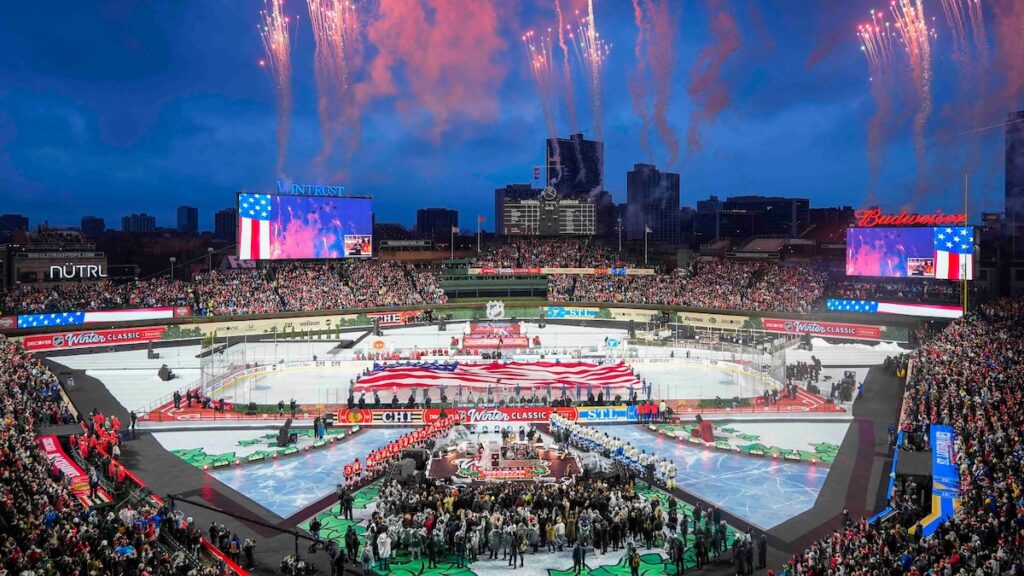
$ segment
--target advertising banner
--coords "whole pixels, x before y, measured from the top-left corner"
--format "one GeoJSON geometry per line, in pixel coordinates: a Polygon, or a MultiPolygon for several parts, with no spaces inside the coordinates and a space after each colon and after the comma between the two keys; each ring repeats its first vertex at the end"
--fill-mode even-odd
{"type": "Polygon", "coordinates": [[[839,338],[854,339],[877,340],[881,339],[882,331],[881,326],[828,322],[764,318],[762,322],[763,329],[770,332],[818,336],[826,338],[839,338]]]}
{"type": "Polygon", "coordinates": [[[0,330],[8,330],[13,329],[17,327],[17,316],[2,316],[0,319],[0,330]]]}
{"type": "MultiPolygon", "coordinates": [[[[545,423],[549,421],[553,413],[575,421],[579,415],[578,409],[574,407],[496,407],[494,408],[447,408],[442,410],[448,416],[458,414],[463,422],[470,424],[494,424],[501,425],[508,424],[545,423]]],[[[416,409],[342,409],[338,411],[338,423],[366,425],[386,425],[431,424],[441,419],[442,408],[416,409]]],[[[612,421],[609,413],[603,418],[591,418],[591,420],[612,421]]],[[[625,408],[623,407],[603,407],[607,408],[625,408]]],[[[620,412],[625,415],[625,409],[620,412]]],[[[590,416],[597,416],[596,412],[590,416]]]]}
{"type": "Polygon", "coordinates": [[[599,308],[575,307],[550,306],[545,308],[546,317],[552,319],[563,319],[567,318],[574,319],[591,319],[596,318],[599,312],[599,308]]]}
{"type": "Polygon", "coordinates": [[[579,421],[590,422],[612,422],[633,421],[637,420],[636,406],[616,405],[614,406],[583,406],[577,408],[578,415],[577,417],[579,421]]]}
{"type": "Polygon", "coordinates": [[[380,326],[389,326],[404,325],[414,321],[416,317],[422,314],[423,310],[402,310],[404,311],[366,313],[371,322],[378,317],[380,326]]]}
{"type": "Polygon", "coordinates": [[[613,320],[633,320],[637,322],[649,322],[653,316],[659,313],[657,310],[647,309],[619,308],[609,308],[608,311],[613,320]]]}
{"type": "Polygon", "coordinates": [[[933,483],[932,494],[943,498],[959,498],[960,494],[958,467],[955,462],[955,433],[951,427],[944,425],[932,424],[930,430],[932,453],[933,483]]]}
{"type": "Polygon", "coordinates": [[[749,317],[731,315],[688,312],[678,312],[678,321],[682,324],[699,327],[712,327],[736,329],[742,328],[749,317]]]}
{"type": "Polygon", "coordinates": [[[517,323],[515,324],[508,322],[500,322],[496,323],[476,324],[470,325],[470,334],[483,336],[502,337],[517,335],[521,334],[521,325],[517,323]]]}
{"type": "Polygon", "coordinates": [[[108,346],[151,342],[160,340],[167,328],[166,326],[72,332],[28,336],[23,339],[23,346],[30,351],[43,351],[69,349],[97,346],[108,346]]]}
{"type": "Polygon", "coordinates": [[[76,464],[74,460],[66,454],[57,437],[52,435],[37,436],[37,443],[51,464],[54,471],[60,471],[68,480],[72,493],[85,505],[90,505],[88,476],[84,470],[76,464]]]}
{"type": "Polygon", "coordinates": [[[654,269],[622,268],[570,268],[562,267],[516,268],[484,267],[480,268],[468,268],[468,275],[550,275],[554,274],[575,275],[610,275],[617,276],[654,275],[654,269]]]}
{"type": "Polygon", "coordinates": [[[484,336],[466,336],[463,340],[463,348],[468,349],[487,349],[510,348],[529,348],[529,339],[525,336],[496,337],[484,336]]]}

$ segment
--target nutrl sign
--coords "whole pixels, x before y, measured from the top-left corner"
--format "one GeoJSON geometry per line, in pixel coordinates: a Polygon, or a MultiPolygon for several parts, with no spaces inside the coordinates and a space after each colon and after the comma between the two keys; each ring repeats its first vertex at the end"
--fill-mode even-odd
{"type": "Polygon", "coordinates": [[[49,276],[51,280],[74,279],[106,278],[107,274],[104,270],[102,264],[89,264],[87,265],[68,262],[63,265],[51,265],[49,268],[49,276]]]}
{"type": "Polygon", "coordinates": [[[941,210],[937,210],[935,214],[928,214],[908,213],[906,209],[897,214],[885,214],[879,209],[867,209],[855,211],[856,225],[860,227],[893,226],[961,226],[967,223],[967,214],[944,214],[941,210]]]}
{"type": "Polygon", "coordinates": [[[289,186],[280,180],[275,181],[280,194],[290,194],[310,196],[343,196],[345,188],[343,186],[335,185],[309,184],[292,184],[289,186]]]}

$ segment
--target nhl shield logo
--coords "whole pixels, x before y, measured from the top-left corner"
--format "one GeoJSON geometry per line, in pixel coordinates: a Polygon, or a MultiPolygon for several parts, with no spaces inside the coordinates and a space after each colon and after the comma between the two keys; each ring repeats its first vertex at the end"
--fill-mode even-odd
{"type": "Polygon", "coordinates": [[[502,319],[505,313],[503,301],[488,301],[486,309],[486,315],[489,320],[495,320],[502,319]]]}

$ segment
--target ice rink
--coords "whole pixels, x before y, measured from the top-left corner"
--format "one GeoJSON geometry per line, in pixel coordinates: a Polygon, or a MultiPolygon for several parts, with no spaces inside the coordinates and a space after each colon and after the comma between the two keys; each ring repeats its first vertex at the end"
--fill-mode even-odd
{"type": "MultiPolygon", "coordinates": [[[[338,404],[346,402],[350,382],[373,363],[354,359],[362,343],[351,349],[338,349],[336,341],[325,340],[252,342],[242,339],[231,341],[227,350],[203,360],[208,380],[210,373],[226,374],[231,366],[303,362],[314,359],[342,361],[340,365],[316,368],[291,368],[247,377],[216,391],[212,396],[231,402],[270,404],[293,399],[302,405],[338,404]]],[[[55,361],[99,379],[127,410],[146,411],[155,402],[168,400],[173,391],[198,387],[201,382],[199,345],[159,347],[160,359],[148,359],[145,350],[58,356],[55,361]],[[178,377],[165,383],[158,378],[157,370],[166,363],[178,377]]],[[[732,353],[693,350],[691,359],[687,360],[685,348],[639,346],[630,348],[640,357],[626,360],[641,378],[652,384],[652,397],[679,400],[759,396],[774,384],[763,376],[743,372],[731,363],[732,353]],[[713,366],[698,358],[714,358],[727,361],[713,366]]],[[[528,336],[539,335],[545,354],[556,354],[568,349],[583,355],[585,360],[600,361],[603,354],[621,355],[621,350],[605,348],[606,338],[625,339],[626,331],[588,326],[549,325],[542,329],[534,324],[523,324],[528,336]]],[[[858,382],[867,375],[864,366],[880,363],[885,357],[903,351],[894,344],[867,345],[859,344],[830,345],[816,338],[813,354],[826,364],[824,375],[841,377],[843,366],[857,366],[858,382]]],[[[439,332],[436,325],[385,330],[383,338],[392,349],[412,350],[448,349],[452,337],[461,335],[468,330],[468,323],[449,324],[446,332],[439,332]]],[[[811,351],[787,351],[788,362],[810,361],[811,351]]],[[[739,357],[738,361],[756,365],[766,360],[765,356],[739,357]]],[[[384,391],[381,401],[390,403],[390,393],[384,391]]],[[[399,398],[402,403],[407,400],[407,393],[399,398]]]]}
{"type": "Polygon", "coordinates": [[[811,508],[814,504],[830,469],[824,466],[782,461],[766,458],[746,456],[694,447],[659,435],[654,435],[638,426],[608,428],[608,432],[650,452],[673,459],[678,468],[676,479],[679,487],[744,519],[763,529],[769,529],[811,508]]]}

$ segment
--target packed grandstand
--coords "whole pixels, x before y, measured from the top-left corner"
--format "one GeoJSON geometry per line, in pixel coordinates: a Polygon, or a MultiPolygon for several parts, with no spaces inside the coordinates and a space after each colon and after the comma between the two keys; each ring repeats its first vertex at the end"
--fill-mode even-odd
{"type": "MultiPolygon", "coordinates": [[[[540,477],[526,484],[497,481],[454,484],[446,476],[486,477],[481,441],[476,463],[438,456],[433,466],[453,471],[401,480],[394,472],[412,448],[433,450],[468,413],[441,388],[439,423],[396,437],[339,467],[336,504],[299,525],[313,555],[321,547],[330,554],[330,571],[387,575],[395,564],[426,573],[462,573],[477,561],[558,569],[566,557],[581,567],[622,550],[621,567],[646,574],[679,574],[685,569],[771,570],[777,574],[1018,574],[1024,571],[1024,505],[1020,491],[1024,445],[1020,365],[1024,360],[1024,304],[1012,299],[977,305],[971,313],[944,326],[921,326],[916,350],[894,348],[883,364],[889,373],[907,378],[899,415],[889,439],[894,454],[930,451],[929,427],[948,424],[956,433],[953,465],[959,477],[957,508],[944,522],[934,522],[923,481],[892,481],[882,513],[870,518],[841,513],[807,530],[798,549],[728,507],[691,496],[676,471],[687,464],[638,442],[619,439],[619,429],[584,425],[558,411],[575,406],[607,407],[621,402],[636,409],[628,415],[660,435],[679,429],[705,450],[722,450],[724,425],[706,426],[698,413],[676,413],[644,378],[644,369],[615,365],[641,392],[618,398],[566,394],[520,401],[517,383],[516,399],[491,402],[495,410],[552,408],[550,419],[528,432],[550,434],[550,447],[533,449],[520,430],[501,431],[501,461],[529,461],[540,477]],[[602,476],[584,465],[591,453],[619,472],[602,476]],[[353,501],[371,511],[352,520],[353,501]],[[569,454],[587,474],[561,463],[569,454]],[[545,461],[540,453],[550,448],[559,454],[545,461]]],[[[71,401],[81,391],[50,362],[0,335],[0,390],[2,401],[0,515],[4,537],[3,574],[193,574],[302,573],[300,554],[261,568],[255,554],[262,541],[240,519],[219,517],[207,530],[172,501],[153,494],[132,470],[144,455],[122,458],[136,437],[136,412],[123,419],[71,401]],[[76,479],[54,463],[46,439],[70,426],[70,455],[85,477],[76,479]]],[[[348,262],[291,262],[200,272],[187,281],[162,277],[126,282],[67,283],[41,288],[23,284],[3,295],[5,315],[185,305],[197,316],[231,316],[444,304],[441,271],[391,259],[348,262]]],[[[698,259],[686,266],[642,275],[548,274],[548,302],[649,304],[718,310],[746,310],[799,313],[822,309],[825,297],[955,302],[957,285],[848,281],[832,276],[821,263],[698,259]]],[[[514,241],[501,244],[468,263],[472,267],[509,268],[640,267],[609,248],[578,242],[514,241]]],[[[786,388],[764,388],[762,406],[799,404],[798,388],[847,413],[853,409],[853,391],[867,379],[857,373],[844,392],[825,393],[820,361],[812,355],[785,366],[786,388]]],[[[379,362],[350,384],[348,406],[337,413],[363,417],[363,400],[355,410],[352,394],[405,367],[379,362]]],[[[429,369],[454,378],[472,364],[451,363],[444,349],[429,369]]],[[[307,450],[325,445],[326,419],[318,413],[307,450]]],[[[423,374],[426,349],[399,358],[423,374]]],[[[432,404],[425,392],[426,405],[409,398],[408,413],[428,414],[432,404]]],[[[293,396],[289,409],[277,402],[276,413],[302,419],[293,396]]],[[[387,382],[380,387],[394,403],[398,407],[398,386],[387,382]]],[[[202,466],[244,465],[242,456],[223,462],[204,460],[202,466]]],[[[174,410],[194,400],[190,389],[185,400],[175,391],[174,410]]],[[[364,409],[368,419],[382,406],[380,398],[364,409]]],[[[773,459],[800,453],[765,449],[773,459]]],[[[699,407],[730,409],[718,398],[699,407]]]]}
{"type": "MultiPolygon", "coordinates": [[[[263,263],[262,267],[201,271],[189,280],[172,280],[165,275],[135,281],[66,283],[43,287],[20,283],[3,296],[3,314],[21,314],[166,306],[189,306],[193,314],[220,316],[441,304],[448,301],[440,279],[442,270],[394,260],[263,263]]],[[[669,271],[657,269],[651,275],[546,274],[548,300],[556,302],[655,304],[698,308],[790,312],[803,312],[822,308],[826,296],[870,300],[885,298],[912,301],[958,302],[960,286],[951,282],[927,284],[890,279],[886,281],[848,280],[831,272],[821,262],[761,261],[703,258],[669,271]]],[[[470,266],[512,270],[552,268],[645,268],[603,245],[584,241],[522,241],[502,242],[471,262],[470,266]]]]}

